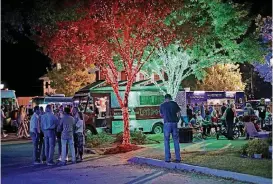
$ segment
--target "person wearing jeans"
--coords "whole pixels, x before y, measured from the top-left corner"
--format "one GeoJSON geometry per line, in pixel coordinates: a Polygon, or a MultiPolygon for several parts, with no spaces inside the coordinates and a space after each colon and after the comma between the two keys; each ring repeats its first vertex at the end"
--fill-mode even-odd
{"type": "MultiPolygon", "coordinates": [[[[62,143],[61,134],[63,133],[58,129],[60,128],[58,128],[56,133],[57,137],[58,153],[58,161],[61,161],[62,143]]],[[[63,110],[60,106],[60,110],[58,114],[59,124],[64,115],[63,110]]],[[[68,161],[68,146],[66,143],[66,153],[67,153],[66,157],[66,161],[68,161]]]]}
{"type": "Polygon", "coordinates": [[[44,138],[44,134],[41,130],[39,137],[39,149],[40,153],[39,153],[41,158],[40,159],[43,163],[46,162],[45,147],[44,138]]]}
{"type": "Polygon", "coordinates": [[[77,146],[75,151],[76,155],[76,158],[80,160],[81,162],[83,159],[84,143],[84,123],[85,123],[83,119],[83,114],[82,112],[79,112],[75,115],[78,117],[78,121],[76,123],[76,133],[77,137],[76,135],[77,146]]]}
{"type": "Polygon", "coordinates": [[[171,158],[170,147],[170,134],[172,134],[173,142],[174,142],[175,154],[176,158],[175,162],[181,162],[180,150],[179,141],[178,127],[177,124],[179,122],[180,116],[180,108],[176,102],[172,101],[171,95],[166,93],[165,98],[165,102],[160,105],[160,114],[162,118],[163,116],[164,122],[164,129],[163,127],[164,134],[164,138],[165,156],[165,160],[166,162],[170,162],[171,158]]]}
{"type": "MultiPolygon", "coordinates": [[[[45,150],[44,135],[43,131],[41,129],[40,133],[39,144],[40,157],[41,157],[40,159],[42,162],[43,163],[47,162],[46,161],[45,150]]],[[[44,110],[42,106],[40,107],[39,108],[39,115],[40,129],[41,127],[41,116],[44,115],[45,111],[44,113],[44,110]]]]}
{"type": "Polygon", "coordinates": [[[58,124],[58,120],[56,116],[53,113],[53,111],[51,105],[47,105],[46,108],[46,112],[45,114],[41,116],[41,126],[44,134],[45,152],[47,163],[47,165],[53,165],[55,164],[53,160],[55,148],[56,135],[55,131],[58,124]]]}
{"type": "Polygon", "coordinates": [[[172,134],[172,138],[173,138],[175,152],[176,162],[180,162],[181,161],[180,150],[179,139],[179,135],[178,131],[177,122],[166,122],[168,123],[164,123],[164,137],[165,155],[165,161],[168,162],[169,162],[171,158],[170,147],[170,134],[172,134]]]}
{"type": "Polygon", "coordinates": [[[35,106],[34,110],[34,114],[32,116],[30,120],[30,135],[32,140],[33,146],[33,158],[34,164],[40,164],[40,151],[39,144],[40,132],[39,115],[39,106],[35,106]]]}
{"type": "Polygon", "coordinates": [[[64,165],[66,164],[66,156],[67,152],[66,147],[66,143],[67,145],[68,143],[72,158],[72,163],[76,163],[76,159],[74,143],[74,138],[73,136],[75,128],[75,121],[73,117],[69,115],[70,113],[70,108],[68,107],[66,107],[64,111],[64,115],[60,122],[60,124],[58,128],[58,131],[62,132],[61,137],[62,148],[61,155],[61,164],[64,165]]]}

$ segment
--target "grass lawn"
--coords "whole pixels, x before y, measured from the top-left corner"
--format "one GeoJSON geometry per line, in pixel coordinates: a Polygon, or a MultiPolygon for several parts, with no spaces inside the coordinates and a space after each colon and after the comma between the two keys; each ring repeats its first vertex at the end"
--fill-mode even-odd
{"type": "MultiPolygon", "coordinates": [[[[242,173],[269,178],[272,178],[272,160],[264,159],[258,160],[260,159],[242,158],[241,158],[238,152],[230,151],[213,151],[205,153],[205,154],[201,152],[189,153],[183,153],[182,151],[182,162],[188,164],[202,166],[217,169],[230,171],[242,173]]],[[[162,155],[157,155],[155,156],[151,155],[151,158],[160,159],[160,160],[164,160],[164,156],[162,152],[162,155]]],[[[172,153],[172,158],[175,158],[173,154],[172,153]]]]}
{"type": "MultiPolygon", "coordinates": [[[[231,140],[233,141],[222,138],[221,140],[217,140],[214,138],[209,138],[204,141],[196,143],[184,143],[180,144],[181,148],[182,160],[183,163],[189,163],[187,164],[202,166],[211,168],[224,170],[242,173],[270,178],[272,178],[272,160],[266,159],[261,159],[241,158],[238,151],[247,141],[243,139],[231,140]]],[[[152,137],[150,139],[155,139],[161,143],[159,145],[149,146],[150,148],[161,149],[163,150],[157,154],[148,154],[144,156],[147,157],[164,160],[164,154],[163,135],[147,135],[152,137]]],[[[172,149],[172,158],[175,159],[172,149]]],[[[171,144],[171,148],[173,149],[173,144],[171,144]]]]}
{"type": "MultiPolygon", "coordinates": [[[[180,144],[181,150],[188,152],[201,151],[204,149],[207,151],[210,151],[222,149],[228,149],[230,148],[238,150],[239,149],[248,141],[243,139],[245,138],[241,138],[236,140],[228,140],[224,138],[218,140],[214,137],[209,137],[205,140],[192,143],[182,143],[180,144]]],[[[159,145],[155,145],[154,147],[160,148],[164,149],[164,141],[163,134],[147,134],[148,139],[160,143],[159,145]]],[[[173,148],[173,144],[170,144],[171,148],[172,149],[173,148]]],[[[172,137],[170,141],[172,143],[172,137]]]]}

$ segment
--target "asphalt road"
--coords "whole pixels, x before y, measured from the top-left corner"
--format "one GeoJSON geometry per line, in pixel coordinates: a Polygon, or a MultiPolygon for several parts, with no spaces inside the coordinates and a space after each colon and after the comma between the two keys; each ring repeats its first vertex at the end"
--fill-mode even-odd
{"type": "Polygon", "coordinates": [[[208,184],[239,184],[239,182],[192,173],[187,173],[156,168],[147,166],[131,165],[126,162],[134,153],[102,156],[94,156],[87,159],[83,162],[75,164],[69,164],[65,166],[60,166],[32,165],[32,157],[31,144],[27,144],[18,144],[2,145],[1,148],[2,153],[1,158],[2,163],[1,168],[1,183],[4,184],[86,184],[132,184],[176,184],[208,184]]]}

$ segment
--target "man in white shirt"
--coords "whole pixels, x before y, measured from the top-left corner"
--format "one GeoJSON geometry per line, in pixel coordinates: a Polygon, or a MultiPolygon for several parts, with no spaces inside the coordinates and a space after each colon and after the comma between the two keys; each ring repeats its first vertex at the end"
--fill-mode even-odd
{"type": "Polygon", "coordinates": [[[47,105],[45,114],[41,116],[41,127],[44,134],[45,152],[46,157],[47,161],[47,165],[55,165],[55,163],[53,161],[54,153],[55,149],[56,133],[56,129],[58,125],[58,121],[57,117],[53,114],[53,110],[51,105],[47,105]]]}
{"type": "Polygon", "coordinates": [[[40,114],[39,107],[40,106],[35,106],[34,111],[34,113],[31,118],[30,123],[30,135],[32,139],[33,147],[33,156],[34,164],[40,164],[40,152],[41,152],[39,147],[40,131],[39,114],[40,114]]]}

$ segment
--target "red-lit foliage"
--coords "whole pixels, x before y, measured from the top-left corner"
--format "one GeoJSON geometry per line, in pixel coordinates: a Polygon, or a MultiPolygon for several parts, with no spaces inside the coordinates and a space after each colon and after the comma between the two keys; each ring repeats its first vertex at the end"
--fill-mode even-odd
{"type": "Polygon", "coordinates": [[[162,22],[170,10],[164,1],[156,0],[138,0],[133,1],[129,0],[114,0],[101,1],[95,0],[78,10],[86,15],[76,21],[58,22],[57,27],[57,31],[52,34],[42,33],[40,43],[46,53],[51,57],[54,62],[71,62],[71,64],[81,64],[82,62],[93,63],[100,67],[106,77],[107,82],[111,84],[116,95],[123,113],[124,127],[123,144],[130,144],[128,100],[130,90],[137,74],[143,65],[149,58],[158,44],[158,38],[165,44],[168,44],[174,37],[171,30],[162,22]],[[125,73],[128,81],[126,85],[123,99],[120,93],[118,82],[118,67],[116,62],[112,57],[118,57],[123,70],[125,73]],[[71,57],[79,59],[76,61],[66,59],[71,57]],[[149,45],[149,53],[144,52],[149,45]]]}

